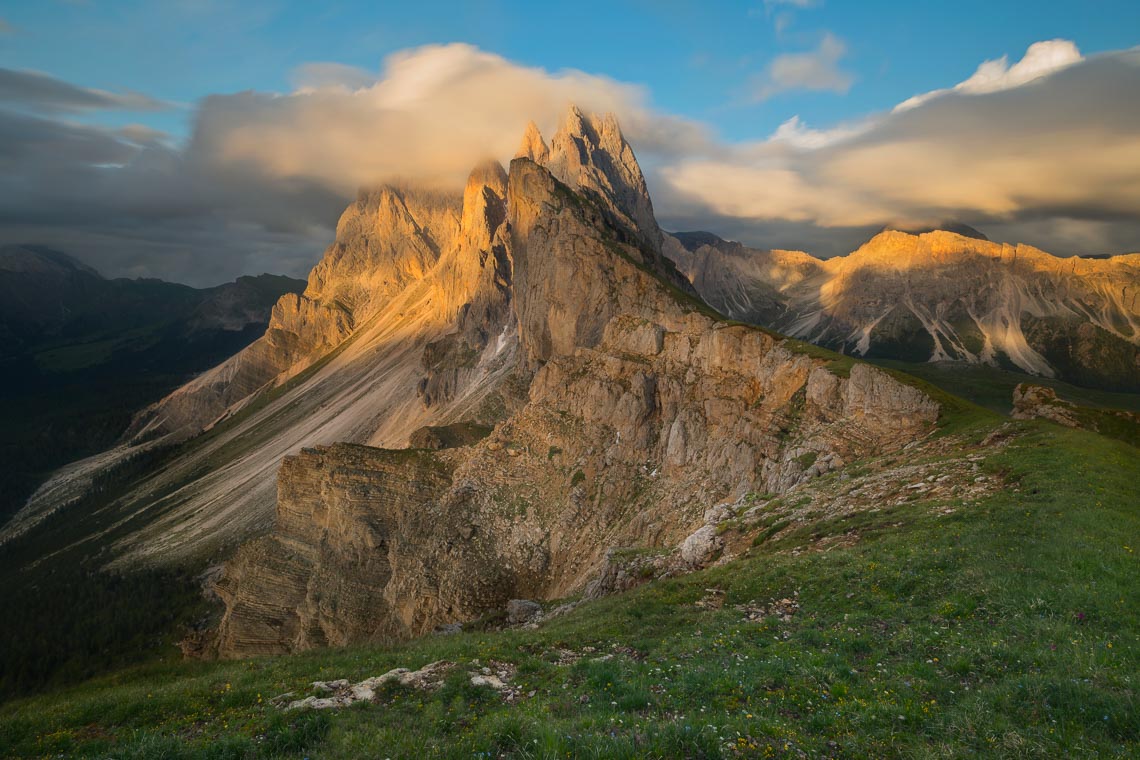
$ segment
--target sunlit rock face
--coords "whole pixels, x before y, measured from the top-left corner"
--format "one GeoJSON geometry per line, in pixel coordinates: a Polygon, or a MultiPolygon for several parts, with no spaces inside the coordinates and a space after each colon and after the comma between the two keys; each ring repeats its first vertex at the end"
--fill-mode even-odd
{"type": "Polygon", "coordinates": [[[1033,374],[1118,390],[1140,390],[1140,253],[1103,259],[1059,258],[1029,246],[1001,244],[941,230],[916,235],[886,230],[849,255],[822,261],[800,252],[755,250],[702,233],[684,233],[665,240],[665,250],[706,301],[728,316],[768,326],[789,335],[860,356],[920,361],[965,361],[1019,369],[1033,374]]]}
{"type": "Polygon", "coordinates": [[[863,364],[842,376],[768,332],[724,322],[670,282],[676,270],[658,268],[657,226],[638,221],[651,207],[636,161],[612,119],[585,118],[574,109],[548,150],[531,127],[507,177],[483,167],[467,187],[462,218],[483,265],[461,255],[431,275],[441,301],[460,282],[473,282],[474,294],[458,312],[443,310],[453,327],[425,345],[424,379],[401,392],[418,399],[429,418],[461,388],[511,400],[489,433],[418,450],[390,451],[344,444],[308,449],[286,459],[278,479],[275,526],[270,534],[240,548],[218,584],[227,609],[213,646],[221,657],[293,651],[319,645],[406,638],[501,607],[514,598],[554,598],[581,590],[598,571],[610,546],[674,546],[694,531],[711,503],[753,491],[779,493],[861,457],[902,447],[931,430],[940,407],[923,393],[863,364]],[[509,373],[467,376],[492,349],[514,358],[509,373]],[[572,158],[566,146],[589,145],[572,158]]]}

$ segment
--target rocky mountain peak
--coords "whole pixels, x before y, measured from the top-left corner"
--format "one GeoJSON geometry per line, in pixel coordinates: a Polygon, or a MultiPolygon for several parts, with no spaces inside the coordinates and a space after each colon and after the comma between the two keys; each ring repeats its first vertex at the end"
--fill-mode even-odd
{"type": "Polygon", "coordinates": [[[536,124],[531,120],[527,125],[521,144],[514,158],[526,158],[540,164],[545,163],[549,156],[549,150],[536,124]]]}
{"type": "Polygon", "coordinates": [[[654,250],[660,250],[662,236],[656,221],[645,180],[636,158],[613,114],[585,116],[576,106],[570,105],[551,142],[548,159],[538,162],[547,168],[556,179],[575,190],[593,193],[602,199],[611,217],[611,223],[647,244],[654,250]]]}
{"type": "Polygon", "coordinates": [[[979,230],[969,225],[951,219],[942,221],[934,225],[894,224],[889,224],[882,227],[879,232],[892,230],[917,235],[938,231],[950,232],[965,237],[988,241],[989,237],[979,230]]]}
{"type": "Polygon", "coordinates": [[[505,202],[507,191],[507,173],[499,162],[491,160],[476,166],[469,176],[464,193],[461,227],[466,238],[480,248],[488,249],[495,231],[505,218],[506,212],[505,202]]]}
{"type": "Polygon", "coordinates": [[[34,245],[0,245],[0,271],[33,275],[47,275],[56,276],[79,273],[102,279],[101,275],[94,269],[64,253],[44,246],[34,245]]]}

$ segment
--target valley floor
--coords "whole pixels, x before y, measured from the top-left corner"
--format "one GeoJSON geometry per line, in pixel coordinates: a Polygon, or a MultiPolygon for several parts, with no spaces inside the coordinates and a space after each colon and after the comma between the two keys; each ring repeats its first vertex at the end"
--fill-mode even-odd
{"type": "MultiPolygon", "coordinates": [[[[398,646],[317,651],[290,657],[211,663],[150,664],[0,707],[0,755],[19,757],[628,757],[1119,757],[1140,754],[1140,565],[1138,561],[1140,456],[1135,448],[1092,434],[1034,421],[1008,424],[1009,443],[984,459],[981,475],[1003,485],[978,499],[917,490],[912,498],[805,526],[758,534],[742,557],[698,573],[654,581],[633,591],[590,602],[533,630],[496,630],[490,625],[398,646]],[[419,668],[438,659],[457,663],[435,692],[388,684],[373,701],[340,710],[282,712],[270,700],[284,691],[307,695],[313,680],[361,680],[396,667],[419,668]],[[508,691],[472,685],[469,673],[485,665],[508,675],[508,691]]],[[[989,422],[955,433],[979,442],[993,427],[989,422]]]]}

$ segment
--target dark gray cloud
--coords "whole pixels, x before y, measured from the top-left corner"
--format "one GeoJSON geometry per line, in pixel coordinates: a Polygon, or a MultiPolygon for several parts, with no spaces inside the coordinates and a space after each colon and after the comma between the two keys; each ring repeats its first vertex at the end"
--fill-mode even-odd
{"type": "Polygon", "coordinates": [[[39,72],[0,68],[0,105],[42,112],[76,112],[97,110],[151,111],[168,109],[170,105],[146,95],[132,92],[120,93],[81,87],[39,72]]]}
{"type": "Polygon", "coordinates": [[[335,223],[348,198],[309,180],[271,178],[249,167],[214,166],[196,159],[185,151],[167,146],[163,134],[139,126],[114,129],[74,124],[0,109],[0,243],[42,243],[68,250],[110,276],[160,277],[199,285],[217,284],[245,273],[273,272],[304,276],[332,237],[335,223]]]}

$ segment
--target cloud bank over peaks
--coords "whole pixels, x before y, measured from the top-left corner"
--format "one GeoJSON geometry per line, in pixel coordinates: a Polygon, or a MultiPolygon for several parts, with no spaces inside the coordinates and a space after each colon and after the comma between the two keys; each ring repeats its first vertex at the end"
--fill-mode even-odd
{"type": "Polygon", "coordinates": [[[574,70],[555,72],[520,65],[465,44],[427,46],[389,56],[379,75],[336,64],[309,64],[296,73],[297,90],[285,96],[250,92],[208,98],[202,103],[191,152],[204,162],[225,166],[239,165],[273,178],[304,178],[350,196],[360,186],[403,176],[446,187],[461,184],[472,166],[484,158],[509,159],[526,123],[533,119],[548,134],[570,101],[587,111],[621,113],[624,127],[644,152],[675,152],[705,138],[697,125],[651,112],[643,88],[574,70]]]}
{"type": "MultiPolygon", "coordinates": [[[[466,44],[432,45],[396,53],[376,72],[330,63],[312,63],[295,70],[289,93],[247,92],[207,96],[195,106],[192,137],[180,147],[159,131],[137,124],[114,128],[81,122],[85,112],[159,105],[153,98],[88,89],[26,71],[0,75],[0,241],[37,242],[65,249],[110,275],[157,276],[205,286],[263,270],[304,276],[331,239],[338,215],[360,187],[401,180],[458,189],[472,167],[485,158],[510,159],[528,121],[533,119],[548,137],[570,101],[587,111],[615,112],[645,171],[659,219],[666,230],[703,228],[759,246],[800,247],[821,254],[847,252],[867,230],[888,223],[922,225],[953,218],[980,227],[992,237],[1033,243],[1051,251],[1097,253],[1140,247],[1140,49],[1081,58],[1073,43],[1055,40],[1035,44],[1020,62],[990,61],[959,86],[928,94],[910,106],[818,130],[793,116],[766,139],[734,144],[719,140],[709,126],[655,109],[645,88],[577,70],[550,71],[518,64],[466,44]]],[[[811,63],[782,68],[775,61],[771,82],[838,86],[811,63]]],[[[836,66],[843,55],[842,41],[825,39],[819,47],[836,66]]]]}
{"type": "Polygon", "coordinates": [[[717,152],[706,127],[651,110],[644,88],[575,70],[552,71],[519,65],[464,43],[410,49],[388,57],[379,73],[331,63],[310,63],[294,72],[294,90],[284,94],[250,91],[205,97],[196,105],[193,133],[184,147],[172,147],[163,134],[139,124],[114,129],[65,118],[84,110],[157,107],[158,100],[86,89],[39,74],[0,71],[0,242],[38,242],[66,248],[109,275],[158,276],[195,284],[211,284],[264,270],[304,276],[331,239],[338,215],[360,187],[401,180],[449,188],[461,187],[472,166],[489,157],[509,161],[528,121],[533,119],[549,134],[571,101],[588,111],[617,113],[643,159],[663,161],[692,151],[717,152]]]}
{"type": "MultiPolygon", "coordinates": [[[[1016,224],[1024,232],[1030,220],[1060,218],[1140,225],[1140,49],[1081,58],[1072,43],[1054,40],[1034,45],[1023,60],[1011,67],[999,60],[985,64],[962,86],[939,92],[909,106],[828,130],[812,130],[796,118],[785,123],[768,140],[734,145],[726,157],[688,156],[661,170],[658,179],[668,187],[666,204],[657,203],[663,215],[691,218],[704,213],[741,222],[796,222],[829,228],[862,227],[892,223],[923,225],[956,218],[972,224],[1016,224]]],[[[1069,251],[1071,241],[1031,241],[1053,250],[1069,251]]],[[[1083,252],[1090,240],[1087,226],[1081,226],[1083,252]]]]}

